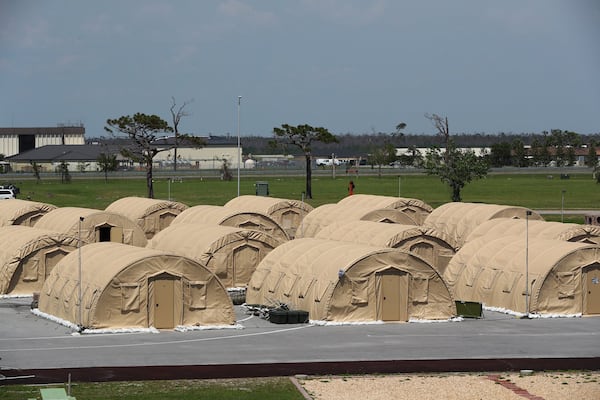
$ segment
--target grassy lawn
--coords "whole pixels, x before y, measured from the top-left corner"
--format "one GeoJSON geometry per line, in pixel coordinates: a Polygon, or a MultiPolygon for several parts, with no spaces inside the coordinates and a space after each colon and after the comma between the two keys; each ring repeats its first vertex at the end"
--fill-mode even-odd
{"type": "MultiPolygon", "coordinates": [[[[279,400],[303,400],[302,396],[288,378],[282,377],[272,378],[202,380],[147,381],[133,382],[81,383],[72,384],[71,395],[81,400],[109,400],[113,399],[126,400],[162,400],[175,399],[179,400],[206,399],[223,400],[244,399],[279,400]]],[[[0,386],[0,398],[4,400],[20,400],[32,398],[41,398],[39,387],[66,387],[62,385],[37,386],[33,385],[13,385],[9,386],[0,386]]]]}
{"type": "MultiPolygon", "coordinates": [[[[534,209],[561,209],[562,193],[564,189],[564,209],[598,209],[600,202],[600,186],[587,174],[571,174],[570,179],[548,179],[546,174],[490,174],[487,178],[472,182],[463,189],[462,196],[464,202],[479,202],[522,206],[534,209]]],[[[312,185],[313,198],[305,201],[314,206],[336,202],[346,196],[348,180],[353,179],[356,185],[355,193],[417,198],[434,207],[450,201],[450,191],[438,178],[421,174],[407,174],[399,176],[364,176],[354,177],[338,176],[335,180],[330,176],[313,176],[312,185]]],[[[38,183],[34,180],[13,180],[21,189],[20,198],[50,203],[60,207],[73,206],[103,209],[118,198],[129,196],[146,196],[147,191],[144,176],[130,178],[111,178],[106,182],[100,178],[93,179],[77,178],[70,183],[61,183],[59,179],[44,178],[38,183]]],[[[202,204],[222,205],[237,195],[237,180],[223,181],[213,178],[190,177],[185,177],[179,182],[170,182],[164,177],[156,177],[154,181],[155,198],[170,198],[191,206],[202,204]]],[[[254,195],[256,181],[268,181],[270,196],[302,200],[306,180],[302,176],[268,177],[252,177],[243,177],[240,182],[240,193],[254,195]]],[[[568,210],[564,215],[568,219],[568,210]]]]}

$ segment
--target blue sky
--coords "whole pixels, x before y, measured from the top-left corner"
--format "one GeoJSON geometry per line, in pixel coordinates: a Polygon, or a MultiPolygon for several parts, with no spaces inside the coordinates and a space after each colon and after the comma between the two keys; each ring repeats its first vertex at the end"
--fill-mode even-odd
{"type": "Polygon", "coordinates": [[[102,136],[106,119],[142,112],[169,119],[172,96],[179,103],[192,100],[180,125],[180,130],[196,134],[237,134],[238,96],[242,96],[240,111],[240,134],[271,136],[273,128],[284,123],[323,126],[335,134],[393,132],[399,122],[407,123],[406,133],[435,133],[432,124],[423,116],[429,112],[448,117],[451,133],[526,133],[554,129],[572,130],[584,134],[600,132],[600,2],[595,0],[434,0],[412,1],[386,0],[322,0],[84,1],[0,0],[0,127],[52,126],[82,122],[88,137],[102,136]]]}

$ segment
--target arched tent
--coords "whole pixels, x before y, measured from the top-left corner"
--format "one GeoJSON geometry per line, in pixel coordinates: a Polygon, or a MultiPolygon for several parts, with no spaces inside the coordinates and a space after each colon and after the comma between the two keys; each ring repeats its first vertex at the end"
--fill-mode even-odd
{"type": "Polygon", "coordinates": [[[576,224],[534,220],[528,221],[521,219],[498,218],[493,220],[487,221],[476,227],[467,238],[467,242],[483,236],[491,235],[497,237],[502,235],[507,236],[515,236],[528,234],[529,238],[536,238],[574,242],[579,242],[593,244],[600,244],[600,226],[576,224]]]}
{"type": "Polygon", "coordinates": [[[433,209],[431,206],[419,199],[372,195],[360,194],[357,194],[345,197],[337,203],[342,205],[361,208],[367,206],[377,209],[390,208],[397,210],[409,215],[418,225],[422,224],[427,216],[430,214],[433,209]]]}
{"type": "Polygon", "coordinates": [[[188,258],[156,250],[113,243],[95,243],[81,247],[81,300],[79,296],[79,251],[71,253],[58,264],[46,281],[40,294],[39,310],[45,313],[84,327],[96,329],[115,328],[146,328],[171,329],[177,326],[208,325],[229,325],[235,322],[233,306],[225,289],[220,282],[206,267],[188,258]]]}
{"type": "Polygon", "coordinates": [[[457,300],[481,302],[488,306],[501,308],[523,313],[554,314],[564,315],[577,314],[600,314],[600,285],[596,283],[600,278],[600,247],[596,245],[532,238],[528,240],[523,235],[498,237],[484,236],[466,243],[451,260],[444,274],[445,279],[457,300]],[[529,295],[529,310],[526,309],[526,274],[529,295]]]}
{"type": "Polygon", "coordinates": [[[0,228],[0,272],[0,294],[19,295],[30,295],[40,291],[45,280],[57,263],[70,252],[77,248],[78,238],[63,233],[24,226],[5,226],[0,228]]]}
{"type": "Polygon", "coordinates": [[[272,250],[284,242],[263,232],[232,227],[214,225],[192,224],[175,224],[158,233],[148,244],[147,247],[179,254],[193,259],[204,265],[218,277],[226,288],[246,287],[259,262],[272,250]]]}
{"type": "Polygon", "coordinates": [[[56,206],[49,204],[39,202],[17,199],[12,199],[9,201],[4,201],[0,202],[0,226],[13,225],[33,226],[43,215],[57,208],[56,206]]]}
{"type": "Polygon", "coordinates": [[[274,220],[270,217],[262,213],[255,211],[242,211],[221,206],[207,205],[199,205],[188,208],[177,216],[172,222],[172,224],[189,223],[197,223],[209,225],[218,225],[242,228],[260,231],[267,233],[276,238],[282,240],[290,240],[284,229],[274,220]]]}
{"type": "Polygon", "coordinates": [[[151,239],[154,235],[169,226],[173,219],[183,211],[189,207],[182,203],[173,201],[136,197],[126,197],[115,201],[106,208],[106,211],[120,214],[135,222],[141,227],[145,234],[147,239],[151,239]]]}
{"type": "Polygon", "coordinates": [[[456,314],[456,308],[448,289],[440,276],[426,261],[411,253],[395,249],[369,246],[354,243],[305,238],[287,242],[276,248],[264,258],[252,276],[246,295],[246,303],[268,305],[284,303],[295,309],[308,311],[310,319],[318,320],[348,322],[371,321],[406,321],[410,319],[447,319],[456,314]]]}
{"type": "Polygon", "coordinates": [[[325,204],[315,208],[305,217],[296,232],[296,238],[314,237],[319,231],[330,224],[343,222],[360,220],[367,221],[391,223],[409,225],[417,225],[411,216],[400,211],[390,208],[358,207],[343,205],[337,204],[325,204]]]}
{"type": "Polygon", "coordinates": [[[420,256],[433,266],[441,275],[455,252],[454,246],[446,241],[440,234],[433,229],[420,226],[381,223],[368,221],[351,221],[344,223],[333,223],[323,228],[316,234],[314,238],[360,243],[373,246],[397,248],[412,252],[420,256]]]}
{"type": "Polygon", "coordinates": [[[81,240],[86,243],[104,242],[108,241],[127,244],[140,247],[144,247],[147,242],[145,235],[141,228],[133,221],[119,214],[95,209],[71,207],[62,207],[49,212],[43,216],[36,222],[35,227],[38,228],[52,230],[65,233],[79,237],[79,229],[81,223],[81,240]]]}
{"type": "Polygon", "coordinates": [[[313,210],[312,206],[302,201],[270,197],[266,196],[258,196],[244,195],[232,199],[223,206],[244,211],[256,211],[264,214],[275,220],[286,232],[290,238],[294,237],[296,231],[302,220],[309,212],[313,210]]]}
{"type": "Polygon", "coordinates": [[[525,219],[527,211],[531,213],[528,217],[529,220],[543,220],[542,216],[535,212],[523,207],[491,204],[475,203],[451,202],[434,209],[426,219],[423,225],[435,229],[446,237],[452,239],[457,246],[461,247],[465,242],[469,234],[477,227],[484,222],[492,219],[501,218],[520,218],[525,219]]]}

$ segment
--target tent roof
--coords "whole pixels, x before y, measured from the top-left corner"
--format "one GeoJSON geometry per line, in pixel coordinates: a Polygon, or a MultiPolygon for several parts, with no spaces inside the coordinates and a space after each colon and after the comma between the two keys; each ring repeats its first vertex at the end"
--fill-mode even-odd
{"type": "Polygon", "coordinates": [[[458,246],[462,246],[471,232],[482,223],[488,220],[498,218],[526,218],[526,213],[531,212],[528,220],[543,220],[542,216],[535,212],[523,207],[491,204],[477,203],[451,202],[443,205],[432,211],[425,220],[424,226],[435,228],[447,237],[451,238],[458,246]]]}
{"type": "Polygon", "coordinates": [[[35,212],[46,213],[57,208],[56,206],[50,204],[18,199],[12,199],[8,201],[0,201],[0,226],[7,225],[11,225],[21,216],[35,212]]]}
{"type": "Polygon", "coordinates": [[[227,202],[224,206],[240,210],[246,210],[262,212],[267,215],[271,215],[278,210],[291,208],[296,209],[307,215],[314,208],[307,203],[296,200],[287,199],[264,196],[242,195],[243,196],[236,197],[227,202]]]}
{"type": "MultiPolygon", "coordinates": [[[[102,242],[87,245],[81,247],[81,257],[85,266],[82,278],[83,286],[102,288],[107,286],[119,273],[132,265],[150,258],[170,257],[182,257],[164,251],[109,242],[102,242]]],[[[66,279],[79,280],[78,273],[78,268],[60,268],[60,275],[66,279]]],[[[74,260],[65,258],[64,264],[74,260]]]]}
{"type": "Polygon", "coordinates": [[[314,277],[320,280],[337,282],[340,270],[345,272],[359,262],[371,257],[375,262],[373,269],[385,269],[392,265],[402,265],[411,272],[419,271],[438,274],[426,261],[415,255],[395,249],[371,246],[361,244],[312,238],[303,238],[289,241],[276,248],[267,255],[259,265],[259,268],[271,270],[284,269],[288,275],[296,274],[305,277],[314,277]],[[393,260],[404,260],[411,259],[408,263],[393,260]]]}
{"type": "Polygon", "coordinates": [[[261,226],[260,230],[264,230],[273,236],[287,240],[290,238],[280,224],[266,214],[255,211],[245,211],[213,205],[196,205],[185,210],[175,217],[171,223],[171,225],[183,223],[198,223],[212,225],[233,225],[237,226],[241,223],[243,228],[247,224],[261,226]]]}
{"type": "MultiPolygon", "coordinates": [[[[430,236],[446,241],[435,229],[412,225],[393,224],[360,220],[358,221],[338,222],[330,224],[319,231],[314,238],[346,241],[371,245],[376,246],[393,247],[409,238],[424,236],[430,236]]],[[[450,242],[450,246],[454,247],[450,242]]]]}
{"type": "Polygon", "coordinates": [[[160,249],[174,252],[198,259],[205,254],[213,254],[228,244],[240,241],[251,240],[263,242],[275,248],[284,242],[266,233],[242,228],[214,225],[183,223],[172,225],[158,233],[148,243],[147,247],[156,249],[160,249]]]}
{"type": "Polygon", "coordinates": [[[110,204],[106,209],[106,211],[118,213],[127,217],[134,221],[138,219],[142,219],[158,211],[166,209],[182,211],[188,208],[188,206],[182,203],[173,201],[138,197],[126,197],[117,200],[110,204]]]}
{"type": "Polygon", "coordinates": [[[313,237],[323,228],[333,223],[337,223],[355,220],[362,220],[375,221],[392,219],[401,224],[416,225],[415,221],[408,215],[394,209],[388,208],[377,208],[374,206],[351,206],[335,203],[337,204],[325,204],[318,207],[305,216],[296,232],[296,237],[313,237]]]}
{"type": "Polygon", "coordinates": [[[0,256],[0,293],[5,293],[17,267],[23,258],[40,249],[45,247],[67,245],[75,248],[78,244],[78,238],[63,233],[42,229],[16,225],[4,226],[0,228],[0,256]]]}
{"type": "Polygon", "coordinates": [[[484,268],[492,268],[510,272],[524,272],[526,255],[529,273],[533,275],[545,275],[565,257],[582,249],[593,249],[600,250],[596,245],[535,238],[530,238],[527,242],[522,234],[517,236],[503,236],[493,239],[486,236],[475,239],[466,243],[452,258],[444,274],[445,278],[457,273],[457,270],[466,264],[475,269],[484,268]]]}
{"type": "Polygon", "coordinates": [[[340,204],[356,207],[363,207],[367,206],[379,209],[384,208],[390,208],[400,210],[406,209],[408,208],[421,210],[425,214],[430,213],[433,209],[432,207],[421,200],[412,198],[406,198],[387,196],[360,194],[356,194],[354,195],[345,197],[337,202],[340,204]]]}
{"type": "Polygon", "coordinates": [[[500,218],[484,222],[474,229],[467,239],[467,241],[471,241],[483,236],[491,236],[496,237],[513,235],[515,236],[524,235],[527,231],[530,238],[538,237],[537,238],[567,241],[576,238],[598,238],[600,241],[600,226],[573,224],[575,223],[566,223],[543,221],[538,220],[528,221],[522,219],[500,218]]]}
{"type": "MultiPolygon", "coordinates": [[[[144,233],[140,227],[132,220],[120,214],[96,209],[73,207],[62,207],[51,211],[41,217],[35,224],[36,228],[48,229],[71,234],[78,234],[80,217],[83,217],[82,228],[87,230],[91,226],[97,226],[105,223],[131,230],[133,234],[131,244],[137,246],[145,246],[147,241],[144,233]]],[[[92,241],[87,235],[85,237],[87,241],[92,241]]]]}

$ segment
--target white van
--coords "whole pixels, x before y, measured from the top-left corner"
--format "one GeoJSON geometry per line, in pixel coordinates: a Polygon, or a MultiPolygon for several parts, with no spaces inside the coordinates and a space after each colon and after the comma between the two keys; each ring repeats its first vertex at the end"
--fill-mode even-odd
{"type": "Polygon", "coordinates": [[[14,191],[11,189],[0,189],[0,200],[7,199],[12,199],[16,198],[14,191]]]}
{"type": "Polygon", "coordinates": [[[340,161],[337,159],[331,159],[317,158],[316,161],[316,165],[319,166],[330,166],[334,165],[338,166],[340,165],[340,161]]]}

